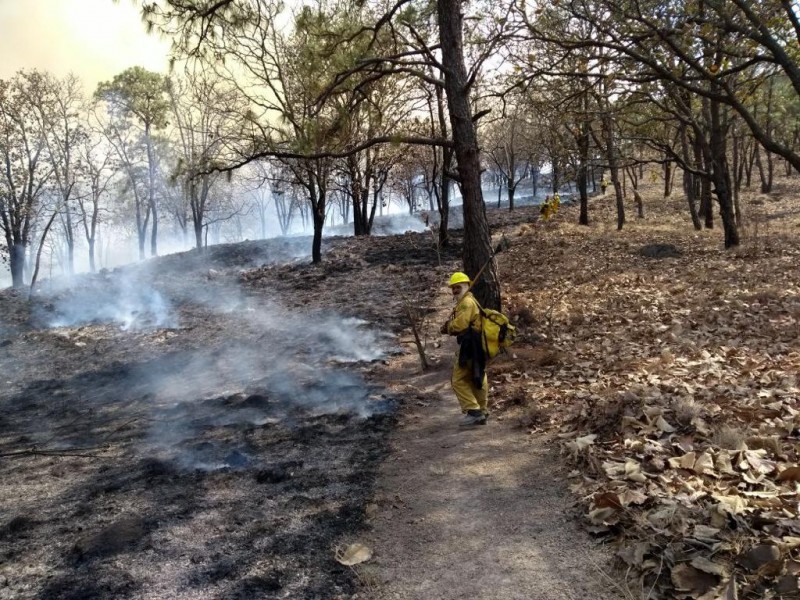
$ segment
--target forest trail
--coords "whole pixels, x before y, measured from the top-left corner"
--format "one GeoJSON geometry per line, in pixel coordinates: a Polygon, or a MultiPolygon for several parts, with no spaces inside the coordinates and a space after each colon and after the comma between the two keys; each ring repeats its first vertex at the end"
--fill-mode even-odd
{"type": "Polygon", "coordinates": [[[446,339],[433,357],[439,365],[422,374],[415,352],[392,360],[382,374],[391,389],[417,394],[417,401],[405,408],[399,424],[390,437],[391,450],[378,475],[375,504],[370,507],[372,529],[364,540],[375,552],[372,562],[360,567],[361,582],[369,588],[368,597],[375,600],[454,599],[489,600],[609,600],[622,597],[610,579],[610,553],[596,546],[571,513],[566,467],[543,435],[528,435],[510,420],[491,418],[486,426],[460,429],[458,405],[449,384],[450,360],[455,348],[454,340],[446,339]]]}

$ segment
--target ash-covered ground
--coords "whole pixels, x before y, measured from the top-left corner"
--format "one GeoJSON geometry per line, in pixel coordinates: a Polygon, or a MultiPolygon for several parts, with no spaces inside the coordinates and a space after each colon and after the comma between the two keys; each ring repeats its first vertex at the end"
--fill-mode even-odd
{"type": "Polygon", "coordinates": [[[397,336],[408,326],[407,307],[423,308],[457,261],[461,248],[438,249],[430,232],[379,238],[325,240],[321,266],[292,258],[308,240],[250,242],[169,256],[94,276],[81,276],[62,289],[45,281],[32,304],[12,290],[0,291],[0,599],[183,598],[351,598],[359,595],[356,573],[334,561],[334,549],[358,538],[377,466],[385,454],[385,436],[403,399],[387,396],[370,373],[386,356],[403,351],[397,336]]]}

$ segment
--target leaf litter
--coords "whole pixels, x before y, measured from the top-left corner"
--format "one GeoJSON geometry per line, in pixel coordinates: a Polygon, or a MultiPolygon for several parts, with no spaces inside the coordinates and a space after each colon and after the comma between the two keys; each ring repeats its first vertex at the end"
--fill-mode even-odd
{"type": "Polygon", "coordinates": [[[738,250],[722,250],[720,230],[694,232],[681,202],[664,199],[650,186],[647,220],[630,221],[620,233],[611,229],[614,214],[610,195],[592,200],[592,227],[576,226],[577,208],[566,208],[553,223],[520,226],[512,248],[499,263],[505,304],[513,319],[527,323],[521,342],[492,368],[493,396],[504,410],[515,411],[528,430],[550,432],[561,443],[564,455],[576,466],[570,475],[577,509],[599,542],[614,542],[630,596],[654,599],[689,598],[702,600],[797,597],[800,568],[800,410],[798,406],[800,279],[795,266],[800,258],[799,220],[787,205],[800,203],[800,198],[784,195],[779,203],[751,204],[743,192],[744,242],[738,250]],[[679,250],[656,258],[640,250],[657,241],[679,250]]]}

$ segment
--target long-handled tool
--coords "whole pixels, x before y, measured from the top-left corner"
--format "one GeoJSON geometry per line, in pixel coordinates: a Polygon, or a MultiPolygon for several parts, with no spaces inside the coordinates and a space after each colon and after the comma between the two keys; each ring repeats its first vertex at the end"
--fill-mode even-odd
{"type": "Polygon", "coordinates": [[[508,249],[510,245],[504,235],[498,244],[494,249],[490,256],[472,280],[467,291],[471,291],[472,289],[480,279],[481,275],[491,262],[495,256],[503,251],[508,249]]]}
{"type": "MultiPolygon", "coordinates": [[[[495,247],[490,256],[475,276],[471,281],[466,293],[471,291],[479,280],[485,270],[497,254],[498,254],[510,247],[508,240],[503,236],[497,246],[495,247]]],[[[449,322],[455,315],[456,309],[458,307],[454,307],[448,319],[449,322]]]]}

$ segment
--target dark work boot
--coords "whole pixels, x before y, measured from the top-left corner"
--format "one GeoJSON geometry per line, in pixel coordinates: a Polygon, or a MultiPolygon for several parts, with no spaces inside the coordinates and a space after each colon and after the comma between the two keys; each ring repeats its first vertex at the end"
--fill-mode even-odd
{"type": "Polygon", "coordinates": [[[464,427],[468,427],[486,424],[486,416],[479,410],[469,410],[466,414],[462,419],[460,426],[464,427]]]}

